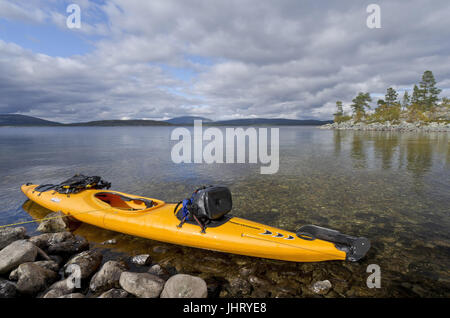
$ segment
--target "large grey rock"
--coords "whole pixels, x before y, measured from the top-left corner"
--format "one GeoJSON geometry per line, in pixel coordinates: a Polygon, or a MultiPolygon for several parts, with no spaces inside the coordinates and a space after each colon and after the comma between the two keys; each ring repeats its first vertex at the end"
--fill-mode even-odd
{"type": "MultiPolygon", "coordinates": [[[[53,260],[47,261],[49,260],[43,260],[45,261],[40,261],[32,262],[35,264],[42,267],[53,271],[58,272],[59,268],[59,265],[55,262],[53,260]]],[[[18,268],[17,268],[11,272],[9,276],[9,280],[16,281],[18,280],[18,268]]]]}
{"type": "Polygon", "coordinates": [[[81,252],[89,248],[89,244],[85,238],[78,236],[76,236],[69,232],[60,232],[58,233],[46,233],[36,236],[30,238],[30,242],[34,243],[34,244],[50,254],[60,254],[69,255],[81,252]]]}
{"type": "Polygon", "coordinates": [[[48,286],[59,278],[59,275],[55,272],[42,267],[33,263],[22,263],[18,268],[17,276],[18,275],[17,289],[20,293],[33,295],[47,288],[48,286]]]}
{"type": "Polygon", "coordinates": [[[123,272],[127,270],[127,267],[125,263],[111,260],[104,264],[101,268],[91,279],[89,287],[94,293],[98,292],[105,291],[112,288],[119,288],[120,286],[119,284],[120,276],[123,272]]]}
{"type": "Polygon", "coordinates": [[[16,284],[7,280],[1,279],[0,277],[0,298],[12,298],[16,297],[17,292],[16,291],[16,284]]]}
{"type": "Polygon", "coordinates": [[[85,279],[87,278],[98,269],[101,264],[102,259],[102,255],[99,251],[93,250],[87,250],[76,255],[71,258],[64,266],[64,273],[68,276],[72,275],[71,265],[75,265],[79,266],[80,271],[81,279],[85,279]]]}
{"type": "Polygon", "coordinates": [[[68,223],[67,218],[63,213],[58,211],[59,212],[53,212],[48,214],[45,218],[39,225],[37,229],[37,231],[44,233],[53,233],[67,231],[68,229],[68,223]]]}
{"type": "Polygon", "coordinates": [[[6,228],[0,228],[0,250],[17,240],[25,239],[26,235],[26,229],[23,227],[8,227],[6,228]]]}
{"type": "Polygon", "coordinates": [[[119,289],[113,288],[101,294],[98,298],[127,298],[129,295],[130,294],[126,291],[122,289],[119,289]]]}
{"type": "Polygon", "coordinates": [[[32,262],[35,260],[38,253],[38,249],[35,245],[30,242],[26,240],[19,240],[13,242],[4,248],[0,252],[0,275],[5,274],[16,268],[16,267],[25,262],[32,262]]]}
{"type": "Polygon", "coordinates": [[[207,284],[202,278],[184,274],[178,274],[173,276],[165,283],[164,288],[161,294],[161,298],[207,298],[207,284]]]}
{"type": "Polygon", "coordinates": [[[121,287],[126,291],[138,297],[143,298],[155,298],[159,297],[164,286],[165,281],[157,276],[147,273],[122,272],[119,282],[121,287]]]}

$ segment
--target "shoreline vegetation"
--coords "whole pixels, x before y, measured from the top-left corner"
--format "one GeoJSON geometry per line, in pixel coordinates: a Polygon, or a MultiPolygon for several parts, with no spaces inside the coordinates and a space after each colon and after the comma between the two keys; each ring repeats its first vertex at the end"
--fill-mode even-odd
{"type": "Polygon", "coordinates": [[[413,88],[411,97],[406,90],[401,99],[395,89],[390,86],[387,90],[384,99],[378,99],[376,108],[372,111],[369,102],[373,102],[369,92],[359,92],[350,105],[352,111],[351,116],[343,111],[343,101],[336,101],[336,107],[337,111],[334,115],[334,122],[320,127],[322,129],[337,129],[391,131],[399,131],[450,132],[450,99],[446,97],[440,98],[441,89],[436,87],[436,81],[432,72],[428,70],[423,73],[419,86],[416,83],[413,88]]]}

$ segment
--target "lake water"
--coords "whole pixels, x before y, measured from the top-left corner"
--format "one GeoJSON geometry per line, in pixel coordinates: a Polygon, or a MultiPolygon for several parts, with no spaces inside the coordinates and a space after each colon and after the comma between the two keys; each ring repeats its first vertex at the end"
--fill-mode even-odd
{"type": "MultiPolygon", "coordinates": [[[[182,272],[193,273],[224,284],[236,277],[243,268],[250,268],[260,285],[268,284],[270,288],[254,288],[250,295],[257,297],[299,297],[311,295],[308,288],[313,281],[329,279],[334,286],[328,297],[374,296],[379,297],[418,296],[450,296],[450,160],[449,133],[375,132],[322,130],[314,127],[280,127],[280,162],[278,174],[262,175],[258,164],[174,164],[169,156],[175,142],[169,140],[173,127],[1,127],[0,135],[0,225],[43,217],[48,211],[26,200],[20,189],[22,183],[57,183],[77,173],[100,175],[112,183],[113,189],[174,202],[189,196],[196,187],[207,184],[221,184],[229,186],[233,195],[233,215],[250,219],[294,231],[304,224],[322,225],[349,234],[368,237],[373,245],[366,258],[357,263],[333,262],[302,264],[266,260],[181,247],[128,236],[96,228],[85,224],[76,230],[76,234],[83,235],[94,245],[105,249],[105,253],[129,255],[149,252],[155,261],[172,266],[182,272]],[[381,269],[381,289],[369,289],[366,285],[367,274],[366,269],[369,264],[378,264],[381,269]],[[103,241],[115,237],[119,243],[111,246],[99,245],[103,241]]],[[[228,287],[221,295],[226,296],[240,295],[228,287]]],[[[29,234],[35,233],[36,223],[26,224],[29,234]]]]}

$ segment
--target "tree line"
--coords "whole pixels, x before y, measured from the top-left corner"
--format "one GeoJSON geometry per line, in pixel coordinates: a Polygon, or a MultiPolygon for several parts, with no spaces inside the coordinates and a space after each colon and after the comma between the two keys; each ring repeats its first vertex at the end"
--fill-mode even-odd
{"type": "Polygon", "coordinates": [[[426,121],[449,121],[439,117],[438,110],[443,109],[450,110],[450,99],[445,97],[441,99],[438,97],[442,90],[436,87],[436,81],[432,72],[428,70],[423,73],[421,81],[413,87],[412,93],[410,96],[406,90],[400,100],[397,90],[391,87],[388,87],[384,98],[377,101],[377,106],[373,112],[369,114],[367,111],[371,109],[370,103],[372,99],[369,92],[359,92],[357,96],[353,99],[351,104],[352,114],[348,115],[344,113],[342,101],[337,101],[336,104],[337,111],[334,115],[334,121],[340,123],[352,119],[356,122],[364,121],[365,122],[386,122],[384,121],[398,122],[402,119],[409,122],[426,121]]]}

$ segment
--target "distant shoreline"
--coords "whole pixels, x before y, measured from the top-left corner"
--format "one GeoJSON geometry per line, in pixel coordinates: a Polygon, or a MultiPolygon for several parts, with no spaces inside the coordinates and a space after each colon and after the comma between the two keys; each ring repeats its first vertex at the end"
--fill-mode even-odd
{"type": "Polygon", "coordinates": [[[281,118],[277,119],[259,118],[235,119],[229,120],[213,121],[206,118],[191,116],[179,117],[166,120],[141,120],[137,119],[123,120],[104,120],[76,123],[62,123],[49,121],[34,117],[15,114],[0,115],[0,126],[29,127],[104,127],[127,126],[170,126],[174,127],[181,126],[193,126],[195,120],[202,120],[202,125],[207,126],[318,126],[334,122],[331,120],[308,120],[286,119],[281,118]]]}

